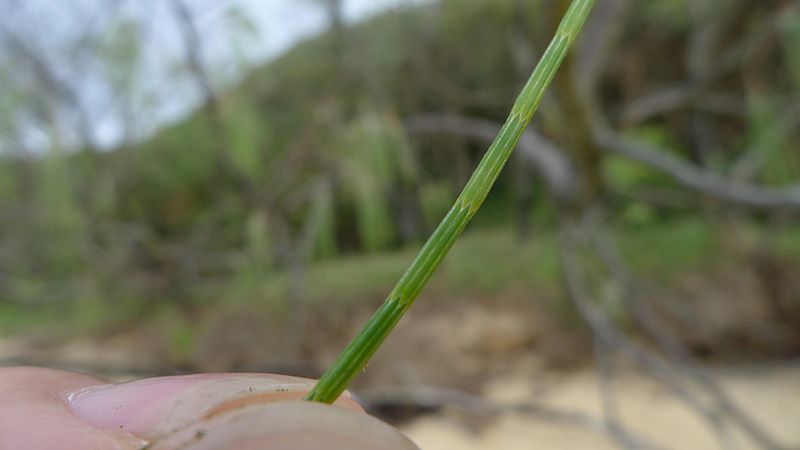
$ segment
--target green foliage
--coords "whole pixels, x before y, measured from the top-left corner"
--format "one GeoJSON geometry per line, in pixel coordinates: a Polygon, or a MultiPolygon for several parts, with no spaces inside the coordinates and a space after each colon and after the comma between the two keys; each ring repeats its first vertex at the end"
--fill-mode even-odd
{"type": "Polygon", "coordinates": [[[195,350],[198,338],[198,324],[193,322],[181,311],[175,308],[166,307],[160,309],[152,320],[154,328],[162,331],[163,335],[162,340],[167,361],[172,365],[180,367],[186,364],[191,358],[195,350]]]}
{"type": "MultiPolygon", "coordinates": [[[[17,81],[13,65],[0,65],[0,85],[7,87],[0,98],[0,136],[5,137],[13,135],[18,124],[20,112],[26,109],[26,104],[33,103],[30,97],[32,97],[29,86],[21,85],[17,81]]],[[[0,157],[4,155],[0,151],[0,157]]]]}
{"type": "MultiPolygon", "coordinates": [[[[612,156],[604,159],[603,164],[604,177],[609,186],[619,193],[634,193],[644,189],[651,189],[660,186],[668,186],[672,184],[666,177],[661,174],[656,173],[642,165],[618,156],[612,156]]],[[[628,224],[639,226],[648,226],[654,223],[657,218],[653,207],[644,202],[634,200],[625,203],[622,207],[621,215],[628,224]]]]}
{"type": "MultiPolygon", "coordinates": [[[[764,164],[764,181],[774,184],[787,184],[795,182],[800,176],[800,154],[797,150],[800,140],[796,116],[798,112],[795,107],[788,115],[777,106],[782,104],[783,96],[777,93],[762,94],[756,90],[748,96],[751,117],[753,144],[760,153],[764,164]]],[[[781,18],[780,28],[788,78],[791,80],[795,91],[800,89],[800,11],[790,8],[781,18]]]]}
{"type": "Polygon", "coordinates": [[[450,205],[451,200],[454,194],[451,185],[445,182],[436,183],[432,182],[424,185],[421,189],[420,196],[422,209],[426,224],[432,228],[446,213],[450,205]]]}
{"type": "Polygon", "coordinates": [[[342,132],[337,148],[341,170],[341,181],[355,205],[358,231],[363,248],[370,252],[387,248],[395,238],[389,195],[394,188],[405,186],[412,186],[417,183],[417,170],[410,146],[399,123],[388,115],[376,113],[367,113],[361,115],[342,132]]]}
{"type": "Polygon", "coordinates": [[[214,188],[208,181],[219,178],[219,168],[216,164],[216,154],[213,145],[214,140],[208,125],[202,121],[191,121],[185,124],[167,130],[155,140],[138,150],[134,174],[123,187],[121,207],[129,217],[136,218],[154,226],[157,231],[166,235],[185,232],[200,218],[214,188]]]}
{"type": "Polygon", "coordinates": [[[696,0],[647,0],[642,3],[642,12],[646,20],[658,23],[665,23],[674,28],[679,29],[684,29],[688,28],[691,19],[690,17],[691,5],[688,3],[696,0]]]}
{"type": "Polygon", "coordinates": [[[268,272],[273,263],[272,248],[266,215],[261,212],[252,212],[247,218],[245,223],[246,233],[246,248],[249,265],[258,274],[268,272]]]}
{"type": "Polygon", "coordinates": [[[237,62],[241,65],[247,58],[246,54],[248,45],[259,37],[260,33],[257,25],[247,14],[242,8],[236,5],[230,5],[226,11],[225,18],[228,31],[232,36],[232,47],[234,51],[237,62]]]}
{"type": "Polygon", "coordinates": [[[796,8],[787,8],[787,11],[782,18],[782,30],[784,51],[788,64],[789,74],[793,81],[795,86],[800,90],[800,11],[796,8]]]}
{"type": "Polygon", "coordinates": [[[313,223],[314,245],[314,255],[320,258],[329,258],[338,254],[338,246],[336,238],[336,215],[333,192],[330,185],[326,184],[317,193],[310,209],[310,219],[313,223]]]}
{"type": "Polygon", "coordinates": [[[85,215],[77,203],[76,192],[69,159],[57,149],[48,153],[44,160],[37,177],[35,201],[40,207],[38,221],[40,227],[37,231],[43,238],[36,244],[42,257],[41,261],[52,275],[59,278],[81,273],[85,268],[87,262],[85,253],[87,242],[85,215]]]}
{"type": "MultiPolygon", "coordinates": [[[[507,116],[507,102],[524,82],[524,72],[544,50],[553,2],[508,0],[444,0],[419,8],[404,8],[376,16],[349,29],[356,55],[377,82],[382,100],[357,75],[352,62],[331,53],[331,35],[314,37],[255,71],[241,84],[216,94],[221,131],[204,110],[124,149],[94,154],[56,153],[25,158],[0,154],[0,309],[5,305],[64,304],[64,309],[50,314],[87,326],[130,319],[170,302],[190,310],[200,305],[247,301],[265,308],[283,307],[287,291],[287,256],[307,234],[310,256],[317,259],[308,270],[306,291],[313,302],[354,300],[376,295],[400,276],[413,253],[405,248],[415,240],[404,235],[400,216],[417,209],[428,231],[445,215],[465,174],[462,168],[484,151],[471,141],[437,135],[409,141],[400,120],[422,112],[453,112],[501,122],[507,116]]],[[[785,108],[799,84],[798,13],[789,8],[780,15],[778,32],[765,45],[769,65],[735,61],[712,89],[716,94],[747,92],[747,116],[708,113],[722,139],[711,163],[721,173],[732,170],[746,150],[757,149],[758,165],[746,179],[773,184],[796,182],[800,174],[796,120],[785,108]]],[[[530,215],[535,218],[533,238],[522,243],[497,227],[513,214],[509,179],[500,179],[473,222],[474,231],[456,244],[435,282],[441,291],[493,293],[509,282],[539,293],[560,290],[552,231],[554,209],[546,204],[547,193],[536,192],[530,215]]],[[[689,210],[657,207],[630,197],[654,188],[685,192],[672,180],[621,158],[604,158],[602,170],[612,213],[626,236],[622,243],[635,268],[664,277],[710,262],[718,249],[714,230],[689,210]]],[[[686,82],[685,53],[696,32],[688,0],[632,1],[620,27],[624,42],[610,58],[599,83],[602,102],[611,119],[632,100],[686,82]]],[[[132,98],[133,115],[142,114],[140,32],[137,24],[120,21],[103,37],[100,62],[111,84],[132,98]]],[[[14,64],[0,66],[0,135],[14,144],[20,120],[47,121],[43,113],[52,100],[14,64]]],[[[627,132],[670,149],[687,160],[695,149],[686,106],[633,125],[627,132]]],[[[737,1],[743,12],[732,18],[730,35],[719,38],[717,53],[733,56],[746,33],[772,4],[737,1]]],[[[233,7],[227,17],[239,56],[229,66],[240,68],[255,31],[251,22],[233,7]]],[[[174,335],[165,335],[179,361],[191,341],[182,321],[174,335]]],[[[36,321],[31,309],[0,310],[0,329],[15,319],[36,321]]],[[[794,252],[796,238],[775,238],[780,251],[794,252]]],[[[58,130],[51,126],[45,139],[58,138],[58,130]]],[[[563,116],[568,130],[575,118],[563,116]]]]}
{"type": "Polygon", "coordinates": [[[653,171],[646,168],[641,165],[621,157],[609,157],[604,160],[604,175],[610,184],[621,192],[633,192],[637,189],[652,182],[658,176],[653,174],[653,171]]]}
{"type": "Polygon", "coordinates": [[[247,179],[254,181],[263,181],[267,165],[264,157],[266,144],[269,138],[269,125],[260,121],[258,111],[250,104],[246,98],[234,97],[226,105],[226,137],[229,143],[229,153],[234,169],[247,179]]]}
{"type": "Polygon", "coordinates": [[[718,233],[711,225],[698,219],[687,219],[682,221],[672,222],[661,222],[645,228],[631,229],[626,229],[626,238],[620,243],[626,258],[634,266],[647,273],[655,274],[666,279],[675,275],[712,262],[720,254],[717,237],[718,233]]]}
{"type": "Polygon", "coordinates": [[[98,52],[105,72],[111,83],[113,89],[126,91],[132,88],[132,85],[137,78],[136,73],[140,65],[141,52],[140,43],[140,31],[138,22],[128,20],[120,20],[111,27],[107,36],[97,42],[98,52]]]}
{"type": "Polygon", "coordinates": [[[444,278],[448,280],[449,288],[458,293],[478,292],[493,294],[510,285],[521,285],[538,294],[557,290],[559,281],[559,270],[555,235],[549,230],[543,233],[539,238],[522,241],[507,229],[498,228],[485,230],[466,235],[455,244],[446,264],[441,269],[444,278]],[[473,255],[482,255],[474,259],[473,255]]]}
{"type": "Polygon", "coordinates": [[[762,182],[775,185],[794,183],[800,175],[800,157],[795,149],[798,142],[796,131],[797,127],[797,118],[782,115],[780,111],[780,98],[756,91],[748,94],[748,107],[749,119],[748,140],[750,144],[744,157],[744,177],[753,178],[754,174],[759,174],[762,182]]]}

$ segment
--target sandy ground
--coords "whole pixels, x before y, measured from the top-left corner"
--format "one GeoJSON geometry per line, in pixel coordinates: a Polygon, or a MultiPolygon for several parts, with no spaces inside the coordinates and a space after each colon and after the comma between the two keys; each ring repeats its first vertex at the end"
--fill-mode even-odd
{"type": "MultiPolygon", "coordinates": [[[[420,417],[402,426],[403,431],[424,450],[533,449],[612,449],[620,447],[604,428],[531,417],[516,413],[501,414],[482,426],[471,425],[456,413],[444,411],[438,414],[420,417]]],[[[721,448],[742,449],[758,448],[738,430],[731,430],[721,442],[705,420],[650,378],[630,373],[617,375],[614,386],[618,410],[624,427],[656,448],[700,450],[721,448]]],[[[800,366],[746,370],[713,370],[712,375],[741,408],[749,411],[758,424],[778,440],[778,444],[788,449],[800,449],[800,366]]],[[[602,422],[602,409],[599,394],[597,373],[589,368],[572,374],[560,376],[560,380],[537,393],[530,379],[515,377],[489,382],[484,391],[485,398],[504,404],[529,399],[549,409],[581,413],[602,422]]]]}
{"type": "MultiPolygon", "coordinates": [[[[511,371],[510,375],[493,377],[484,383],[479,396],[495,405],[506,406],[523,403],[537,406],[547,416],[510,412],[479,418],[451,408],[445,408],[434,413],[418,416],[400,425],[401,430],[425,450],[604,449],[622,448],[604,424],[598,372],[591,367],[563,372],[548,371],[540,366],[536,369],[511,371]],[[561,419],[552,417],[552,413],[560,414],[561,419]]],[[[730,426],[721,439],[709,425],[708,421],[669,392],[664,385],[642,374],[624,371],[615,374],[612,388],[621,423],[629,433],[652,448],[690,450],[759,448],[737,428],[730,426]]],[[[727,394],[785,449],[800,449],[800,363],[770,367],[710,369],[706,372],[722,387],[727,394]]],[[[70,365],[89,367],[100,360],[104,366],[124,365],[130,358],[131,352],[95,342],[79,340],[61,345],[58,351],[61,360],[70,365]]],[[[4,338],[0,340],[0,359],[8,360],[25,353],[26,339],[4,338]]],[[[701,391],[693,391],[692,398],[705,400],[701,391]]],[[[132,376],[128,375],[115,378],[126,379],[132,376]]]]}
{"type": "MultiPolygon", "coordinates": [[[[571,342],[568,336],[539,319],[544,316],[528,309],[531,302],[499,306],[477,301],[471,304],[412,312],[388,340],[355,390],[415,383],[476,391],[480,398],[500,407],[503,413],[480,417],[449,407],[402,422],[399,427],[424,450],[531,449],[605,449],[622,448],[608,430],[603,413],[598,372],[591,366],[591,353],[571,342]],[[538,407],[537,414],[514,412],[507,406],[522,403],[538,407]],[[553,364],[553,352],[546,349],[555,347],[557,355],[573,355],[565,365],[553,364]]],[[[624,429],[651,448],[688,450],[755,449],[756,445],[736,427],[728,427],[722,437],[698,414],[651,377],[621,369],[613,376],[613,397],[624,429]]],[[[76,368],[121,380],[137,376],[126,367],[145,370],[137,374],[159,373],[156,346],[142,337],[151,334],[132,332],[102,339],[80,338],[43,345],[31,337],[0,337],[0,362],[29,361],[36,364],[76,368]]],[[[800,361],[774,366],[763,366],[707,369],[706,373],[784,449],[800,449],[800,361]]],[[[690,397],[707,403],[703,391],[692,390],[690,397]]],[[[339,343],[333,343],[330,351],[338,351],[339,343]]]]}

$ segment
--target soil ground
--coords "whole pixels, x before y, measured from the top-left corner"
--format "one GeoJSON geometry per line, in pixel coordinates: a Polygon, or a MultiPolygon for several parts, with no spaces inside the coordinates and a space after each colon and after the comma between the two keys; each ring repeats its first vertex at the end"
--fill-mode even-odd
{"type": "MultiPolygon", "coordinates": [[[[502,300],[459,298],[460,308],[449,302],[437,302],[413,310],[394,333],[353,388],[356,394],[380,387],[436,386],[486,401],[502,410],[488,415],[449,407],[412,409],[399,415],[390,412],[382,415],[426,450],[531,449],[608,449],[620,447],[605,425],[599,386],[600,381],[585,334],[579,328],[569,331],[545,318],[531,302],[514,301],[514,291],[505,290],[502,300]],[[534,413],[521,412],[508,406],[522,404],[534,406],[534,413]]],[[[611,384],[622,425],[629,433],[655,448],[699,450],[720,448],[741,449],[758,448],[736,429],[720,441],[707,421],[669,392],[664,385],[620,362],[611,384]]],[[[778,363],[756,363],[706,367],[702,369],[725,389],[729,396],[786,449],[800,448],[800,363],[785,359],[778,363]]],[[[0,360],[27,359],[38,364],[71,367],[124,379],[147,374],[125,372],[134,362],[140,367],[158,367],[158,363],[147,360],[155,355],[143,333],[129,330],[103,339],[82,338],[52,345],[25,336],[0,338],[0,360]]],[[[343,344],[336,339],[318,352],[320,366],[343,344]]],[[[350,330],[341,330],[343,340],[350,330]]],[[[701,399],[700,391],[691,394],[701,399]]]]}
{"type": "MultiPolygon", "coordinates": [[[[620,447],[607,431],[590,426],[544,419],[511,412],[501,415],[478,427],[453,412],[442,411],[436,414],[418,417],[400,428],[424,450],[552,449],[612,449],[620,447]]],[[[715,449],[719,448],[750,449],[758,448],[739,432],[733,432],[725,444],[719,441],[706,421],[674,397],[661,385],[650,378],[631,372],[618,375],[614,387],[620,415],[625,428],[657,448],[691,450],[715,449]]],[[[800,449],[800,365],[767,368],[740,368],[712,369],[710,373],[741,408],[745,410],[786,449],[800,449]]],[[[501,403],[528,398],[547,408],[585,414],[601,423],[603,417],[598,387],[598,373],[592,369],[583,369],[567,374],[557,374],[557,381],[532,397],[532,380],[528,377],[510,376],[489,381],[482,392],[482,397],[501,403]]]]}

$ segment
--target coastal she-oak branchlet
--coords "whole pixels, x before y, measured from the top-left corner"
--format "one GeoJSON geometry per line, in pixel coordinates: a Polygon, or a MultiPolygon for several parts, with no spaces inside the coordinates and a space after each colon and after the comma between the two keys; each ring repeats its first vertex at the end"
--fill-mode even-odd
{"type": "Polygon", "coordinates": [[[354,378],[366,365],[368,361],[411,305],[450,249],[482,204],[540,103],[557,70],[582,27],[593,5],[594,0],[573,0],[548,47],[516,100],[506,121],[454,204],[424,245],[417,256],[378,310],[374,314],[358,335],[353,339],[320,379],[310,393],[306,396],[306,400],[330,403],[336,400],[354,378]]]}

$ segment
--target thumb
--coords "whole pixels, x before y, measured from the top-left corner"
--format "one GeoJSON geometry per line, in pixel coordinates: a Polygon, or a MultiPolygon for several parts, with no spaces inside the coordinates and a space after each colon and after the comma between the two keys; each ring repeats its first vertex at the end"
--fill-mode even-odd
{"type": "Polygon", "coordinates": [[[418,449],[415,445],[393,428],[375,418],[350,410],[312,402],[292,401],[252,406],[197,422],[155,444],[152,450],[260,450],[264,449],[301,450],[323,449],[328,450],[395,450],[418,449]]]}
{"type": "Polygon", "coordinates": [[[68,404],[74,414],[93,427],[110,430],[125,431],[144,438],[154,443],[153,449],[170,449],[321,448],[407,449],[415,447],[396,430],[374,418],[367,416],[355,402],[344,396],[332,406],[298,402],[313,386],[313,380],[270,374],[199,374],[194,375],[145,379],[126,383],[94,386],[68,394],[68,404]]]}

